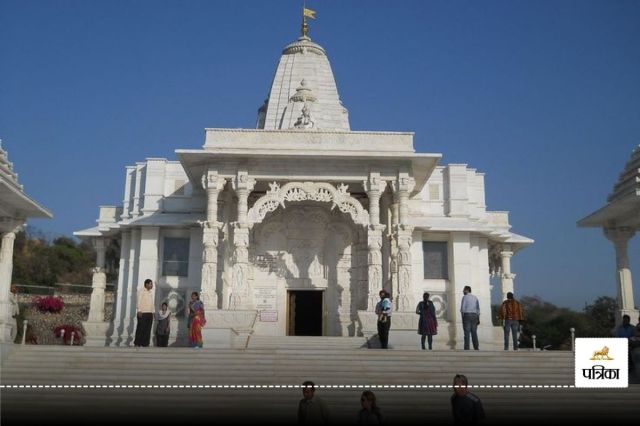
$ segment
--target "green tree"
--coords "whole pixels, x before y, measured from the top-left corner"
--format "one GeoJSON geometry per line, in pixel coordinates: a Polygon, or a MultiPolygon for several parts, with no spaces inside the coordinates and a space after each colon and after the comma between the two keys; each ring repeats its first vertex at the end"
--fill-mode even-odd
{"type": "Polygon", "coordinates": [[[54,240],[48,251],[50,266],[58,282],[72,283],[77,284],[87,284],[91,283],[91,274],[90,270],[94,263],[94,256],[90,246],[86,245],[78,244],[72,239],[65,237],[59,237],[54,240]]]}
{"type": "Polygon", "coordinates": [[[615,315],[617,307],[617,300],[608,296],[600,296],[591,304],[585,307],[584,311],[590,322],[593,337],[610,337],[615,325],[615,315]]]}
{"type": "Polygon", "coordinates": [[[12,282],[23,284],[29,284],[52,285],[55,281],[55,275],[51,269],[48,258],[48,245],[45,239],[40,236],[30,237],[26,232],[22,231],[17,233],[14,245],[13,265],[12,282]]]}
{"type": "Polygon", "coordinates": [[[550,349],[571,349],[571,336],[570,329],[575,328],[575,337],[606,337],[611,336],[611,332],[614,326],[616,303],[615,299],[607,296],[602,296],[586,307],[583,312],[577,312],[567,308],[559,307],[538,297],[526,296],[520,299],[525,311],[525,321],[521,338],[521,345],[525,347],[532,347],[532,336],[536,335],[538,347],[550,346],[550,349]]]}
{"type": "Polygon", "coordinates": [[[17,234],[14,247],[12,282],[23,284],[51,286],[58,282],[66,282],[76,284],[91,284],[91,274],[90,270],[95,261],[95,252],[89,244],[79,243],[69,237],[58,237],[50,244],[46,238],[39,233],[29,234],[22,231],[17,234]]]}
{"type": "Polygon", "coordinates": [[[571,346],[571,337],[570,328],[575,328],[576,332],[576,336],[584,336],[588,334],[590,329],[590,324],[585,314],[580,312],[576,312],[569,309],[559,307],[536,296],[526,296],[520,299],[525,312],[525,322],[523,327],[522,346],[527,347],[532,347],[532,336],[536,334],[537,342],[537,347],[543,347],[547,346],[551,349],[569,349],[571,346]]]}

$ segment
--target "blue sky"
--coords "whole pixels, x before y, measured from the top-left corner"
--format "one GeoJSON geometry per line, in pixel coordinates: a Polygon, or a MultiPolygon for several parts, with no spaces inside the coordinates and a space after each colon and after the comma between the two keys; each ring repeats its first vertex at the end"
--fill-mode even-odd
{"type": "MultiPolygon", "coordinates": [[[[318,11],[318,20],[311,22],[311,36],[328,51],[343,103],[349,108],[353,130],[415,130],[416,151],[443,153],[442,163],[465,163],[485,173],[488,209],[510,211],[513,231],[535,238],[536,243],[513,258],[517,294],[539,296],[563,306],[579,308],[599,295],[615,295],[615,262],[613,248],[599,230],[577,229],[576,221],[603,205],[630,154],[640,139],[640,1],[539,0],[533,1],[379,1],[309,0],[307,5],[318,11]]],[[[0,135],[27,193],[54,212],[54,220],[33,220],[29,224],[52,234],[65,234],[94,225],[98,205],[122,203],[125,167],[148,157],[175,158],[174,149],[202,147],[205,127],[254,127],[257,110],[267,93],[282,47],[299,36],[300,1],[219,1],[203,0],[69,1],[1,0],[0,13],[0,135]]],[[[630,245],[631,266],[636,273],[636,305],[640,304],[640,235],[630,245]]]]}

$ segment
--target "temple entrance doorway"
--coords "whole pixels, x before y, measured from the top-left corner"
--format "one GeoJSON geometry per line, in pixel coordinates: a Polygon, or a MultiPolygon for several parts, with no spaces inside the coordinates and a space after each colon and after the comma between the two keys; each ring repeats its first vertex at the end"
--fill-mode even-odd
{"type": "Polygon", "coordinates": [[[324,302],[324,291],[312,290],[290,290],[288,293],[288,336],[323,336],[324,302]]]}
{"type": "MultiPolygon", "coordinates": [[[[249,249],[249,260],[251,264],[251,286],[262,294],[271,294],[272,307],[268,310],[279,310],[278,321],[270,323],[258,321],[255,333],[268,335],[354,336],[356,330],[355,317],[362,293],[358,290],[362,283],[359,278],[365,266],[364,250],[357,251],[356,247],[364,241],[358,235],[358,229],[349,216],[337,209],[331,210],[327,205],[312,201],[303,201],[269,213],[263,221],[253,227],[249,249]],[[307,327],[307,323],[316,325],[307,327]]],[[[256,306],[263,303],[263,297],[256,298],[256,306]]]]}

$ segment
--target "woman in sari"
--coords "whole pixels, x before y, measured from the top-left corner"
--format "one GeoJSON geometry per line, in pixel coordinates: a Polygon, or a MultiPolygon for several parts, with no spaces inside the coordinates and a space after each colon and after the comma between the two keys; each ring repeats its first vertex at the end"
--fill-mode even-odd
{"type": "Polygon", "coordinates": [[[437,335],[437,321],[435,307],[433,303],[429,298],[429,293],[425,292],[423,295],[423,301],[419,303],[416,309],[416,314],[420,315],[418,332],[421,336],[421,346],[424,351],[425,348],[425,341],[428,337],[428,346],[429,350],[432,350],[433,335],[437,335]]]}
{"type": "Polygon", "coordinates": [[[198,292],[193,292],[191,295],[191,300],[189,304],[189,319],[188,323],[189,331],[189,343],[190,347],[199,348],[203,348],[202,332],[202,328],[206,323],[204,308],[204,304],[200,301],[198,292]]]}

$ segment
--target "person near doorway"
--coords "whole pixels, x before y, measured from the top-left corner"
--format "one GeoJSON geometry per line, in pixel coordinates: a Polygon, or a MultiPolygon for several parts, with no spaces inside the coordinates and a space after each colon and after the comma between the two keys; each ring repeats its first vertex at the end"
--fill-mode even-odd
{"type": "Polygon", "coordinates": [[[390,294],[384,289],[379,292],[380,300],[376,305],[375,312],[378,316],[377,326],[378,334],[382,349],[387,349],[388,347],[389,332],[391,323],[392,305],[390,294]]]}
{"type": "Polygon", "coordinates": [[[432,351],[433,336],[437,334],[437,326],[438,326],[435,307],[432,301],[429,300],[430,294],[426,291],[423,295],[423,301],[420,301],[416,309],[416,314],[420,315],[418,327],[418,332],[421,336],[421,346],[422,350],[426,350],[424,341],[428,339],[428,349],[432,351]]]}

